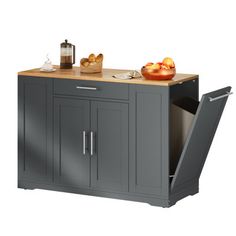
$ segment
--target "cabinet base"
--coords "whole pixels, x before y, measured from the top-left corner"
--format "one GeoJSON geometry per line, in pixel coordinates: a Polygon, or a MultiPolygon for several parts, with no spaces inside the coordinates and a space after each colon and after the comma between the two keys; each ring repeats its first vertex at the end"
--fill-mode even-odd
{"type": "Polygon", "coordinates": [[[128,193],[106,192],[97,190],[87,189],[76,188],[68,186],[63,186],[52,184],[38,183],[27,181],[23,180],[25,181],[19,181],[18,184],[18,188],[33,190],[34,189],[39,189],[56,191],[72,193],[88,195],[93,196],[103,197],[116,199],[123,200],[127,200],[147,203],[153,206],[169,207],[173,205],[179,200],[189,195],[193,195],[197,193],[198,191],[198,184],[175,195],[170,198],[172,199],[163,199],[156,197],[151,197],[142,195],[138,195],[133,193],[128,193]]]}
{"type": "Polygon", "coordinates": [[[199,182],[198,180],[194,180],[184,184],[181,189],[176,192],[171,194],[170,197],[170,206],[174,205],[178,201],[190,195],[192,196],[193,195],[197,194],[199,191],[199,182]]]}

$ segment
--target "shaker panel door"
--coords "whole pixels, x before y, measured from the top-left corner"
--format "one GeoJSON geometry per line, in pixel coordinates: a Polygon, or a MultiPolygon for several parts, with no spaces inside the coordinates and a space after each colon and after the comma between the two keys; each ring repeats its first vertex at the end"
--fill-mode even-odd
{"type": "Polygon", "coordinates": [[[90,116],[89,107],[90,109],[89,101],[84,100],[68,99],[56,98],[54,104],[54,174],[56,183],[66,186],[77,187],[89,187],[90,183],[90,159],[87,150],[87,135],[84,140],[83,134],[84,130],[87,133],[89,130],[90,116]],[[86,149],[84,154],[84,145],[86,149]]]}
{"type": "Polygon", "coordinates": [[[102,190],[123,191],[128,191],[128,104],[105,102],[97,102],[93,101],[91,109],[91,130],[94,134],[93,149],[94,153],[91,157],[91,164],[92,170],[91,174],[92,187],[102,190]]]}
{"type": "Polygon", "coordinates": [[[137,192],[144,193],[151,193],[153,194],[158,193],[161,188],[161,175],[162,171],[161,160],[162,156],[161,149],[162,140],[161,142],[161,94],[138,93],[137,96],[137,134],[136,153],[136,188],[137,192]]]}
{"type": "Polygon", "coordinates": [[[51,163],[52,159],[52,138],[51,134],[52,118],[52,80],[43,80],[39,78],[23,77],[19,75],[18,86],[18,150],[18,171],[19,181],[28,180],[32,182],[47,182],[52,180],[52,167],[51,163]]]}
{"type": "Polygon", "coordinates": [[[159,196],[163,198],[168,196],[169,190],[169,162],[168,158],[169,154],[168,152],[169,148],[169,120],[168,116],[169,112],[169,103],[168,88],[164,88],[157,86],[147,86],[133,85],[130,89],[130,97],[131,101],[129,117],[130,117],[129,125],[130,129],[130,154],[129,175],[130,183],[129,188],[130,192],[151,196],[152,195],[159,196]]]}

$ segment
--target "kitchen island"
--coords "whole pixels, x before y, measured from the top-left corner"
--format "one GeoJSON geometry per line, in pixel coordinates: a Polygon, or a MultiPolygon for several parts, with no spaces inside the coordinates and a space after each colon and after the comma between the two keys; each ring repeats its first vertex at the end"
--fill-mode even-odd
{"type": "Polygon", "coordinates": [[[94,74],[81,74],[79,67],[61,70],[57,67],[57,71],[50,73],[41,72],[38,68],[18,73],[18,187],[26,189],[44,189],[83,194],[144,202],[158,206],[169,207],[184,197],[198,193],[199,179],[205,160],[231,88],[227,87],[204,95],[199,103],[199,83],[198,75],[178,74],[171,80],[165,81],[156,81],[141,79],[122,80],[113,78],[114,74],[127,72],[126,70],[104,69],[102,73],[94,74]]]}

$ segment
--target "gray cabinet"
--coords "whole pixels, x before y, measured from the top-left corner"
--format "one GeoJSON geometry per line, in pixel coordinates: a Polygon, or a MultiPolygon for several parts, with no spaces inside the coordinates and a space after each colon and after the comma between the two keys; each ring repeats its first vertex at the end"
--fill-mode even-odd
{"type": "Polygon", "coordinates": [[[41,183],[50,182],[52,179],[52,92],[52,80],[44,80],[37,78],[25,77],[27,78],[19,78],[18,83],[18,155],[18,171],[19,187],[22,180],[36,181],[41,183]]]}
{"type": "Polygon", "coordinates": [[[91,110],[91,129],[94,134],[94,153],[91,157],[91,162],[92,166],[91,171],[91,179],[92,187],[98,189],[103,190],[124,191],[128,192],[128,106],[127,104],[112,102],[102,102],[92,101],[91,110]]]}
{"type": "Polygon", "coordinates": [[[231,87],[227,87],[204,95],[198,102],[198,78],[190,76],[189,80],[169,86],[149,85],[130,83],[119,83],[92,81],[87,81],[79,79],[65,79],[33,77],[20,75],[18,86],[18,184],[20,188],[31,189],[38,188],[107,197],[145,202],[158,206],[169,207],[184,197],[198,193],[199,179],[209,150],[228,97],[231,87]]]}
{"type": "MultiPolygon", "coordinates": [[[[168,168],[168,161],[165,157],[168,146],[166,133],[168,130],[168,110],[167,110],[169,98],[166,90],[158,87],[146,86],[140,86],[136,85],[131,88],[131,101],[135,104],[130,112],[132,117],[132,121],[130,121],[130,125],[135,127],[129,132],[136,138],[131,138],[137,143],[133,143],[133,151],[130,155],[130,191],[135,193],[155,195],[161,196],[167,194],[168,188],[169,175],[164,170],[168,168]]],[[[132,140],[130,140],[131,144],[132,140]]]]}
{"type": "Polygon", "coordinates": [[[90,160],[89,156],[87,152],[83,153],[83,145],[85,145],[84,132],[89,132],[90,122],[90,112],[89,101],[83,100],[74,99],[55,98],[54,101],[54,171],[55,183],[66,186],[77,187],[89,187],[90,183],[90,160]]]}
{"type": "Polygon", "coordinates": [[[128,191],[128,105],[120,103],[92,101],[86,100],[62,98],[54,98],[54,171],[55,183],[65,186],[84,188],[90,188],[103,190],[128,191]]]}

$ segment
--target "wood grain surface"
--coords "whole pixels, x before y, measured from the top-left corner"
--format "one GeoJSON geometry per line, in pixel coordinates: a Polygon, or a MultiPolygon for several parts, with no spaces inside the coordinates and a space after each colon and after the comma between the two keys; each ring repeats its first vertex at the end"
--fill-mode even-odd
{"type": "Polygon", "coordinates": [[[159,81],[147,80],[143,78],[126,80],[118,79],[113,78],[112,76],[116,74],[128,72],[133,70],[108,69],[104,69],[103,68],[102,73],[98,73],[90,74],[81,73],[79,67],[74,67],[71,69],[60,69],[58,65],[53,67],[57,69],[55,70],[57,71],[48,73],[49,72],[44,72],[40,71],[40,68],[33,69],[24,71],[18,72],[18,75],[28,76],[35,77],[40,77],[51,78],[64,79],[81,80],[98,81],[107,82],[120,83],[137,84],[146,85],[169,86],[185,82],[185,81],[194,80],[198,78],[198,75],[192,74],[183,74],[177,73],[173,79],[164,81],[159,81]]]}

